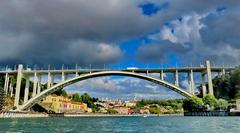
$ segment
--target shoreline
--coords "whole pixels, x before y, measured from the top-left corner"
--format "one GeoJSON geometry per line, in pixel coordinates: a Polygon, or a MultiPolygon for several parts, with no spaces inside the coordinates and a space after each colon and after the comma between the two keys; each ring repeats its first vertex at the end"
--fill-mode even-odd
{"type": "Polygon", "coordinates": [[[166,116],[184,116],[184,114],[96,114],[67,114],[69,113],[63,114],[53,114],[41,113],[37,113],[21,112],[4,112],[0,113],[0,119],[3,118],[35,118],[58,117],[149,117],[166,116]]]}

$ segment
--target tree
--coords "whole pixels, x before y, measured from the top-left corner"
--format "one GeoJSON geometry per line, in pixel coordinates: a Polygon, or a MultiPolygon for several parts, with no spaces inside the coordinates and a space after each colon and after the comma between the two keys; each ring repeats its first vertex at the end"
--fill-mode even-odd
{"type": "Polygon", "coordinates": [[[66,91],[64,89],[61,94],[61,96],[65,97],[66,99],[68,96],[68,95],[66,91]]]}
{"type": "Polygon", "coordinates": [[[72,101],[78,102],[82,102],[82,100],[79,94],[78,93],[74,93],[72,96],[72,101]]]}
{"type": "Polygon", "coordinates": [[[195,96],[193,96],[193,97],[185,99],[184,98],[183,105],[184,110],[191,111],[199,111],[203,110],[203,106],[204,104],[201,98],[199,98],[195,96]]]}
{"type": "Polygon", "coordinates": [[[218,100],[212,95],[211,94],[207,94],[207,95],[203,97],[203,102],[205,105],[209,105],[211,107],[215,108],[217,105],[218,100]]]}
{"type": "Polygon", "coordinates": [[[223,99],[219,99],[217,103],[216,108],[222,110],[227,110],[228,106],[228,101],[227,101],[223,99]]]}

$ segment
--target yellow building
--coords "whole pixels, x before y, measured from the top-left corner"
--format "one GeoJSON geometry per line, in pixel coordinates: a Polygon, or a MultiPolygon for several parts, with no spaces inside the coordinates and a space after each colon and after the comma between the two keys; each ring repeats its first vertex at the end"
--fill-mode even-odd
{"type": "Polygon", "coordinates": [[[51,108],[57,112],[75,113],[82,113],[87,111],[88,110],[87,105],[87,104],[79,102],[72,102],[71,99],[65,98],[61,96],[51,95],[47,96],[47,97],[43,99],[42,103],[49,106],[51,108]]]}

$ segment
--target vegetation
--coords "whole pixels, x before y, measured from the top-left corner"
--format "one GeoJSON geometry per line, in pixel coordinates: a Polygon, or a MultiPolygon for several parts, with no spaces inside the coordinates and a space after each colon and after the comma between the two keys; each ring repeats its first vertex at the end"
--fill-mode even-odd
{"type": "Polygon", "coordinates": [[[99,111],[101,109],[96,105],[93,103],[98,101],[98,99],[97,98],[93,98],[88,95],[88,93],[84,93],[84,94],[80,96],[78,93],[74,93],[76,94],[73,94],[71,98],[73,100],[71,101],[80,102],[86,103],[89,108],[92,108],[93,112],[99,111]]]}
{"type": "Polygon", "coordinates": [[[185,99],[184,98],[183,105],[184,110],[191,111],[201,111],[203,108],[204,103],[203,103],[202,99],[197,97],[198,96],[193,96],[193,97],[185,99]]]}
{"type": "Polygon", "coordinates": [[[165,106],[169,106],[176,110],[178,109],[182,109],[183,101],[183,99],[176,99],[172,100],[172,99],[170,100],[142,100],[137,102],[137,107],[143,107],[147,105],[154,105],[152,104],[158,105],[163,107],[165,106]]]}
{"type": "Polygon", "coordinates": [[[217,77],[213,79],[214,93],[214,94],[217,98],[228,99],[226,100],[235,99],[239,99],[240,97],[240,67],[237,67],[236,69],[229,73],[227,73],[223,75],[217,76],[217,77]]]}
{"type": "Polygon", "coordinates": [[[185,111],[197,111],[214,110],[227,110],[228,106],[228,102],[227,101],[223,99],[219,99],[219,100],[214,97],[213,95],[207,94],[205,97],[201,98],[199,98],[195,96],[194,97],[185,99],[183,103],[183,107],[185,111]]]}
{"type": "Polygon", "coordinates": [[[118,114],[118,111],[115,110],[111,108],[108,108],[107,111],[108,114],[118,114]]]}

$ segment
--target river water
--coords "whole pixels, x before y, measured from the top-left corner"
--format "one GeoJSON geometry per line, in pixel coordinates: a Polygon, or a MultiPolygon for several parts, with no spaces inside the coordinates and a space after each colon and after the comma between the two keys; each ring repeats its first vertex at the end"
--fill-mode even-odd
{"type": "Polygon", "coordinates": [[[127,117],[113,117],[73,117],[72,118],[66,117],[44,118],[38,118],[0,119],[0,132],[32,132],[36,133],[61,132],[66,132],[99,133],[103,132],[116,133],[178,133],[240,133],[240,117],[191,117],[175,116],[143,117],[139,116],[127,117]]]}

